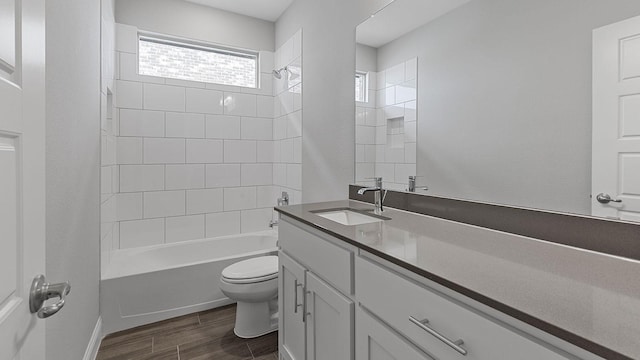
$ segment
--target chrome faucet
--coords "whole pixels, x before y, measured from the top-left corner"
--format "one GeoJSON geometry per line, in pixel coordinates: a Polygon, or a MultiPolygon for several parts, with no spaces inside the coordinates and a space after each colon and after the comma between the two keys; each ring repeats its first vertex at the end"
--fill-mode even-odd
{"type": "MultiPolygon", "coordinates": [[[[416,190],[416,178],[419,176],[409,176],[408,179],[408,186],[407,191],[410,192],[415,192],[416,190]]],[[[421,187],[422,190],[428,190],[428,187],[421,187]]]]}
{"type": "Polygon", "coordinates": [[[358,195],[363,195],[367,192],[374,191],[374,207],[375,205],[374,213],[378,214],[382,213],[383,209],[383,203],[386,196],[387,191],[382,189],[382,177],[376,177],[372,179],[375,181],[375,186],[371,187],[362,188],[357,191],[358,195]]]}
{"type": "MultiPolygon", "coordinates": [[[[283,191],[281,197],[277,199],[277,205],[278,207],[282,206],[286,206],[289,205],[289,197],[288,193],[283,191]]],[[[272,219],[269,223],[269,227],[272,228],[275,226],[278,226],[279,222],[279,216],[278,214],[278,219],[274,220],[272,219]]]]}

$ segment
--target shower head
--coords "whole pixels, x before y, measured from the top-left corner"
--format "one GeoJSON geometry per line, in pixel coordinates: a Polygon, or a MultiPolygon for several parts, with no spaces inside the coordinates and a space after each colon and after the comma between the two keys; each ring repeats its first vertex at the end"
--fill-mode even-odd
{"type": "Polygon", "coordinates": [[[278,70],[274,70],[272,71],[273,75],[276,79],[281,79],[282,77],[282,71],[287,72],[289,71],[287,66],[284,67],[278,70]]]}

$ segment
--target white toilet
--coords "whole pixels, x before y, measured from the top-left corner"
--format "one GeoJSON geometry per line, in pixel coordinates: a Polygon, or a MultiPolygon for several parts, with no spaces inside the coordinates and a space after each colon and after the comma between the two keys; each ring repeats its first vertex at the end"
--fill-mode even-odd
{"type": "Polygon", "coordinates": [[[252,338],[261,336],[277,330],[278,324],[278,307],[277,303],[278,283],[278,256],[261,256],[232,264],[224,269],[220,281],[220,289],[229,298],[237,301],[236,319],[234,333],[240,338],[252,338]]]}

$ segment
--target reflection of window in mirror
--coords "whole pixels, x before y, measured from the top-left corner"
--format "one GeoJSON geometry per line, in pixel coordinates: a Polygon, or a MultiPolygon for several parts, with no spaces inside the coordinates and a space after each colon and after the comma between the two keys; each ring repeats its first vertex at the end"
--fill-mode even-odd
{"type": "Polygon", "coordinates": [[[356,71],[355,78],[355,101],[362,102],[368,102],[368,75],[366,72],[362,72],[356,71]]]}

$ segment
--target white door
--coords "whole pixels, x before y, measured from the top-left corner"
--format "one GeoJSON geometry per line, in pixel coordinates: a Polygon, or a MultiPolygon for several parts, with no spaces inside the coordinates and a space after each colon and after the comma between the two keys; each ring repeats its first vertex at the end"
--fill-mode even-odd
{"type": "Polygon", "coordinates": [[[285,360],[304,360],[306,349],[305,338],[305,319],[306,321],[304,298],[305,300],[305,284],[304,284],[306,269],[286,255],[281,250],[279,253],[279,349],[280,359],[285,360]]]}
{"type": "Polygon", "coordinates": [[[594,30],[593,35],[593,101],[592,184],[592,215],[601,216],[633,221],[640,221],[640,17],[636,17],[594,30]]]}
{"type": "Polygon", "coordinates": [[[45,131],[44,91],[45,37],[44,0],[21,1],[17,0],[0,0],[0,360],[44,360],[44,322],[30,312],[28,295],[33,278],[44,271],[45,241],[45,207],[44,178],[45,160],[44,155],[45,131]]]}
{"type": "Polygon", "coordinates": [[[354,303],[310,272],[306,272],[306,293],[307,315],[306,319],[307,333],[307,360],[350,360],[354,358],[354,303]]]}

